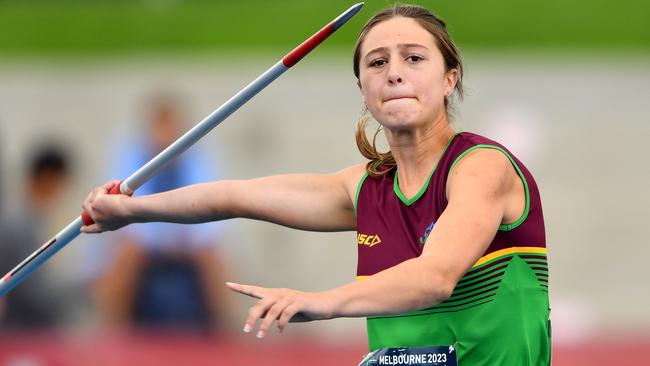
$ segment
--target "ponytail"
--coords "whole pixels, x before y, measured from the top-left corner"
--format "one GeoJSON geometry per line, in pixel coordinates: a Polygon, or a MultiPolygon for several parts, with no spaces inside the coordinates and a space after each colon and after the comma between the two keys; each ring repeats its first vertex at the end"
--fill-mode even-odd
{"type": "Polygon", "coordinates": [[[378,127],[373,136],[371,144],[366,133],[366,128],[368,123],[371,119],[371,116],[366,107],[357,124],[357,128],[355,134],[357,146],[361,154],[366,158],[370,160],[365,167],[368,174],[373,177],[380,177],[385,174],[396,166],[396,163],[392,154],[391,151],[383,153],[378,152],[376,145],[377,136],[382,130],[381,126],[378,127]]]}

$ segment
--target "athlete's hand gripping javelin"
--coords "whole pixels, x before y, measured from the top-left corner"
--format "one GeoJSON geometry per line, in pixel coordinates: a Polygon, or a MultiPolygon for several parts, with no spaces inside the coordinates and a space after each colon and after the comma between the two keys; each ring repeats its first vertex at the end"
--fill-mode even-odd
{"type": "Polygon", "coordinates": [[[110,231],[117,230],[129,224],[135,220],[128,220],[129,214],[126,210],[125,200],[129,199],[129,196],[118,194],[111,194],[109,193],[114,187],[119,186],[121,182],[117,180],[113,180],[108,182],[101,186],[94,189],[85,199],[82,208],[95,221],[90,225],[81,227],[81,232],[88,233],[99,233],[105,231],[110,231]]]}

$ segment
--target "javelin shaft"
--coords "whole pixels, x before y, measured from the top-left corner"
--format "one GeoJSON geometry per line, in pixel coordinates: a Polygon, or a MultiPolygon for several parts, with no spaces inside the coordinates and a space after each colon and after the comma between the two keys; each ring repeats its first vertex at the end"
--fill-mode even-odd
{"type": "Polygon", "coordinates": [[[120,189],[121,193],[126,194],[131,194],[140,187],[154,175],[168,162],[186,150],[198,141],[226,118],[238,109],[249,100],[281,75],[288,70],[281,60],[265,72],[230,99],[200,122],[168,147],[122,182],[120,189]]]}
{"type": "MultiPolygon", "coordinates": [[[[347,10],[288,54],[200,122],[176,141],[139,169],[121,183],[119,189],[120,193],[130,195],[145,183],[171,160],[189,148],[258,93],[299,61],[359,11],[364,3],[358,3],[347,10]]],[[[0,281],[0,298],[29,276],[34,271],[40,267],[50,258],[79,235],[82,225],[93,222],[85,213],[73,221],[54,237],[44,244],[3,277],[0,281]]]]}
{"type": "MultiPolygon", "coordinates": [[[[193,128],[122,182],[119,188],[121,193],[130,195],[145,183],[153,176],[168,162],[186,150],[199,140],[231,114],[288,69],[281,60],[265,72],[216,110],[200,122],[193,128]]],[[[84,222],[83,217],[79,217],[28,257],[0,280],[0,297],[27,278],[32,272],[40,267],[50,258],[79,235],[84,222]]]]}

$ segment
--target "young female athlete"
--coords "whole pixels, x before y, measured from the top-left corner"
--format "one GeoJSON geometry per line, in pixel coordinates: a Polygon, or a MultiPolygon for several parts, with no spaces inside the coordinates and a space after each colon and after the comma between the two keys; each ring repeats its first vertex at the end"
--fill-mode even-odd
{"type": "Polygon", "coordinates": [[[332,290],[314,293],[227,283],[232,290],[259,299],[249,312],[243,331],[250,332],[259,321],[258,337],[264,337],[274,324],[281,332],[290,321],[305,321],[349,317],[366,317],[370,348],[455,345],[460,365],[548,365],[550,357],[550,330],[545,235],[540,198],[536,183],[527,168],[503,146],[482,136],[466,132],[458,133],[449,125],[448,108],[452,96],[462,97],[462,67],[458,52],[442,21],[421,7],[401,5],[378,13],[363,27],[354,53],[354,71],[369,114],[382,126],[391,151],[379,154],[365,136],[366,117],[358,124],[357,145],[370,162],[352,166],[330,175],[298,174],[276,176],[240,181],[223,181],[201,184],[153,195],[136,197],[106,194],[116,181],[109,182],[91,192],[82,205],[96,223],[82,229],[86,234],[118,229],[128,224],[154,221],[194,223],[240,217],[263,220],[294,228],[318,231],[357,231],[358,251],[358,280],[332,290]]]}

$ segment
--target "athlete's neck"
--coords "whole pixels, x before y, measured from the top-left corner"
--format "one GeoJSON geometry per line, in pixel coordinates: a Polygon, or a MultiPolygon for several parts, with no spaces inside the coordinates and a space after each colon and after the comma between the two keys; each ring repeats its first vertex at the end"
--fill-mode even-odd
{"type": "Polygon", "coordinates": [[[392,131],[386,129],[386,134],[392,153],[397,165],[398,182],[401,192],[408,198],[412,197],[419,192],[440,159],[450,139],[454,136],[455,132],[450,125],[445,114],[438,120],[422,128],[417,129],[392,131]]]}

